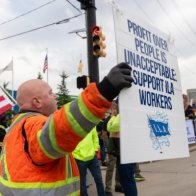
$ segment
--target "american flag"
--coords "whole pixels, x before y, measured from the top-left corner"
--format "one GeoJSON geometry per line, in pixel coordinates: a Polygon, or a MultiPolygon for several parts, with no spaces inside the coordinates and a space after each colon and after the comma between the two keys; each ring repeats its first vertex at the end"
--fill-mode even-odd
{"type": "Polygon", "coordinates": [[[0,115],[7,111],[8,110],[12,108],[13,104],[12,103],[7,96],[0,87],[0,115]]]}
{"type": "Polygon", "coordinates": [[[48,68],[48,60],[47,53],[44,61],[43,72],[44,74],[45,72],[48,68]]]}

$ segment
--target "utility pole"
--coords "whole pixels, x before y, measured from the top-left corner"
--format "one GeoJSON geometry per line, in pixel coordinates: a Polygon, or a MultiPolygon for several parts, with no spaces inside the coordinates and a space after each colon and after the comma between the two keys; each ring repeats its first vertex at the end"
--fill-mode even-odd
{"type": "Polygon", "coordinates": [[[92,33],[92,29],[96,24],[96,13],[95,0],[76,0],[79,1],[81,4],[81,9],[83,9],[85,10],[86,22],[87,43],[87,51],[88,65],[88,69],[90,80],[90,82],[94,82],[98,83],[99,81],[99,72],[98,61],[98,57],[95,57],[93,54],[93,42],[92,33]]]}

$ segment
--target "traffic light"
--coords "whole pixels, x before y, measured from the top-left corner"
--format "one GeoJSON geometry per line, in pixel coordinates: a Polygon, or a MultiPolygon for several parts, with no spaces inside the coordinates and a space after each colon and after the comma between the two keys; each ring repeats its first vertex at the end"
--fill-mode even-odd
{"type": "Polygon", "coordinates": [[[96,57],[105,57],[106,55],[106,53],[104,49],[106,48],[106,44],[104,43],[105,39],[105,35],[102,32],[102,28],[98,26],[94,26],[92,29],[92,33],[93,47],[93,55],[96,57]]]}
{"type": "Polygon", "coordinates": [[[87,88],[85,87],[89,84],[90,80],[89,82],[89,76],[83,75],[84,76],[77,77],[77,88],[80,88],[78,89],[82,88],[85,89],[83,88],[87,88]]]}

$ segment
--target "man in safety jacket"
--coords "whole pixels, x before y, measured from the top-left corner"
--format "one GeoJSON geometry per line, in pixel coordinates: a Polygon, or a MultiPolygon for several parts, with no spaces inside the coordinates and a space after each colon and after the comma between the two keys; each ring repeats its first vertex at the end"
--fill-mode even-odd
{"type": "Polygon", "coordinates": [[[87,182],[86,184],[87,178],[87,170],[88,168],[90,172],[93,177],[96,184],[97,191],[97,195],[100,196],[105,196],[104,186],[102,178],[100,166],[99,161],[97,157],[97,153],[100,147],[99,144],[99,140],[97,132],[96,127],[77,145],[77,146],[73,152],[73,156],[75,159],[79,170],[80,176],[80,192],[81,196],[88,196],[87,187],[87,182]]]}
{"type": "Polygon", "coordinates": [[[125,87],[130,87],[133,80],[131,76],[131,67],[125,63],[121,63],[111,69],[109,73],[99,84],[91,83],[79,96],[76,100],[63,106],[58,111],[56,104],[56,97],[47,83],[41,80],[36,79],[27,81],[20,86],[17,93],[17,101],[21,111],[15,117],[5,137],[2,151],[0,159],[0,193],[4,196],[63,196],[67,195],[76,196],[80,195],[80,186],[78,169],[75,161],[71,154],[77,145],[92,129],[104,116],[104,113],[109,109],[111,102],[119,93],[125,87]]]}
{"type": "Polygon", "coordinates": [[[108,122],[107,127],[107,129],[110,133],[110,138],[112,138],[113,142],[113,146],[117,160],[117,166],[119,171],[120,183],[124,191],[124,195],[127,196],[137,196],[137,188],[136,183],[134,177],[134,175],[135,163],[128,163],[124,164],[120,163],[120,117],[118,113],[116,116],[112,116],[108,122]]]}

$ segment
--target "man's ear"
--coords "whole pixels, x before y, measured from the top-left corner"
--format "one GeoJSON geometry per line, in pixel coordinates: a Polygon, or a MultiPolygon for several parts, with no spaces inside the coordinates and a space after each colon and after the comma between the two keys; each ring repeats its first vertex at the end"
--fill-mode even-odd
{"type": "Polygon", "coordinates": [[[42,107],[42,103],[40,98],[36,97],[34,97],[32,103],[34,107],[39,109],[40,108],[42,107]]]}

